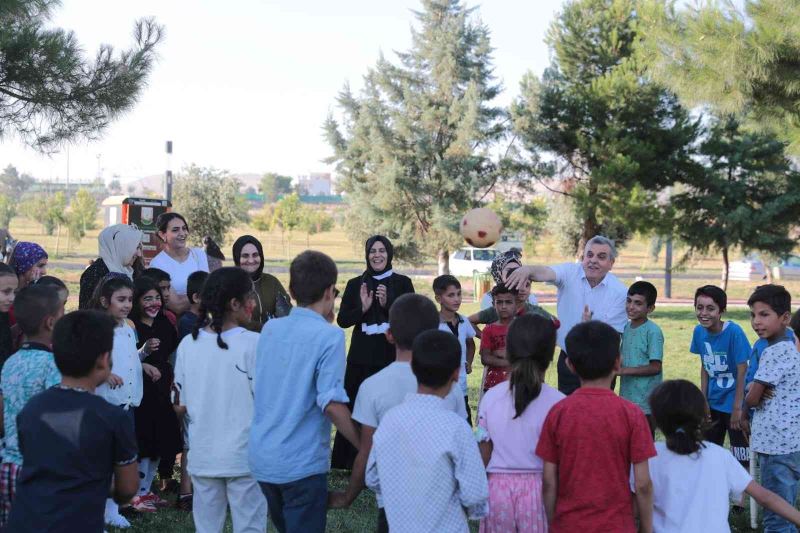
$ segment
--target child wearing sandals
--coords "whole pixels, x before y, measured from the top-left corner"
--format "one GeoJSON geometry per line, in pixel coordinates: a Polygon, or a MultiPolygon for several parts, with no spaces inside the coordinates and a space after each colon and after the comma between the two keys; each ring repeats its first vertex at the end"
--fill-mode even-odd
{"type": "Polygon", "coordinates": [[[480,404],[477,430],[481,455],[487,468],[489,488],[489,515],[480,522],[480,533],[499,533],[507,531],[547,532],[547,520],[542,499],[542,479],[543,461],[534,453],[544,421],[552,406],[566,396],[544,382],[545,372],[553,359],[556,337],[556,328],[552,320],[538,315],[523,315],[513,321],[508,330],[506,347],[511,369],[510,380],[501,383],[487,391],[480,404]]]}

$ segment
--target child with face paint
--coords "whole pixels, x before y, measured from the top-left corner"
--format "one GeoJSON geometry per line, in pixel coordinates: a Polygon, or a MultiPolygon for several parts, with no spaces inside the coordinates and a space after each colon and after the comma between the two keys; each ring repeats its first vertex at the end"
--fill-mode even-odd
{"type": "Polygon", "coordinates": [[[135,412],[136,432],[139,450],[140,486],[136,501],[150,502],[154,507],[167,506],[167,502],[151,492],[151,486],[157,470],[163,480],[171,479],[175,456],[183,450],[179,422],[172,406],[171,393],[174,377],[173,368],[169,361],[171,354],[176,350],[178,342],[176,329],[165,315],[161,290],[154,280],[144,276],[137,279],[134,284],[131,318],[135,325],[138,338],[137,346],[145,350],[143,362],[154,366],[160,371],[162,378],[155,383],[145,380],[142,402],[135,412]],[[161,457],[172,459],[158,464],[161,457]]]}

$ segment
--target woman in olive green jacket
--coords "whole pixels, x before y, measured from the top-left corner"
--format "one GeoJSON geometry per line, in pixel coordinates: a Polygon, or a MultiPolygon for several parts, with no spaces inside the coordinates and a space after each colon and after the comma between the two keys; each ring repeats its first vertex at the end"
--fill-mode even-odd
{"type": "Polygon", "coordinates": [[[259,333],[265,322],[271,318],[276,318],[286,316],[291,308],[290,297],[278,279],[273,275],[263,272],[264,266],[263,248],[259,240],[250,235],[244,235],[236,240],[232,248],[234,264],[249,273],[253,282],[256,295],[256,306],[253,312],[252,321],[246,328],[259,333]]]}

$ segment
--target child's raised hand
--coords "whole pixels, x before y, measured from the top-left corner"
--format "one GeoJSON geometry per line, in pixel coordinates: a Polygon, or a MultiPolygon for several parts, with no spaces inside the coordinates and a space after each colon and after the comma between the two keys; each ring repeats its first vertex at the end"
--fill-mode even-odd
{"type": "Polygon", "coordinates": [[[592,320],[593,314],[593,312],[589,309],[588,305],[585,305],[584,308],[582,315],[582,321],[584,322],[592,320]]]}
{"type": "Polygon", "coordinates": [[[111,373],[106,381],[106,383],[110,388],[115,389],[123,385],[125,381],[121,377],[115,374],[111,373]]]}
{"type": "Polygon", "coordinates": [[[472,370],[472,366],[471,363],[467,362],[465,364],[465,368],[466,374],[471,374],[472,370]]]}
{"type": "Polygon", "coordinates": [[[372,305],[374,298],[374,291],[369,291],[366,283],[362,283],[360,290],[360,297],[362,305],[362,313],[366,313],[372,305]]]}
{"type": "Polygon", "coordinates": [[[151,338],[146,341],[144,345],[144,350],[146,354],[150,354],[157,350],[160,345],[160,339],[155,338],[151,338]]]}
{"type": "Polygon", "coordinates": [[[160,371],[155,367],[151,365],[146,363],[142,363],[142,368],[145,374],[154,382],[158,381],[161,377],[160,371]]]}

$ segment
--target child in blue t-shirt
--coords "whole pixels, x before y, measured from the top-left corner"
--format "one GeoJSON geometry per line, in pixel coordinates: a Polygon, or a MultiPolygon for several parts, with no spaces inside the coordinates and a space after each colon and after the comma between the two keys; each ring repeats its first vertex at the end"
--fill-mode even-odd
{"type": "Polygon", "coordinates": [[[694,331],[690,348],[690,352],[701,356],[701,388],[709,403],[712,425],[705,435],[705,439],[720,446],[724,444],[726,430],[729,436],[732,454],[747,468],[749,464],[749,451],[746,438],[742,430],[744,389],[747,364],[751,349],[745,333],[739,325],[731,321],[722,321],[722,314],[726,311],[727,298],[726,293],[719,287],[708,285],[696,289],[695,297],[695,311],[699,324],[694,331]]]}

